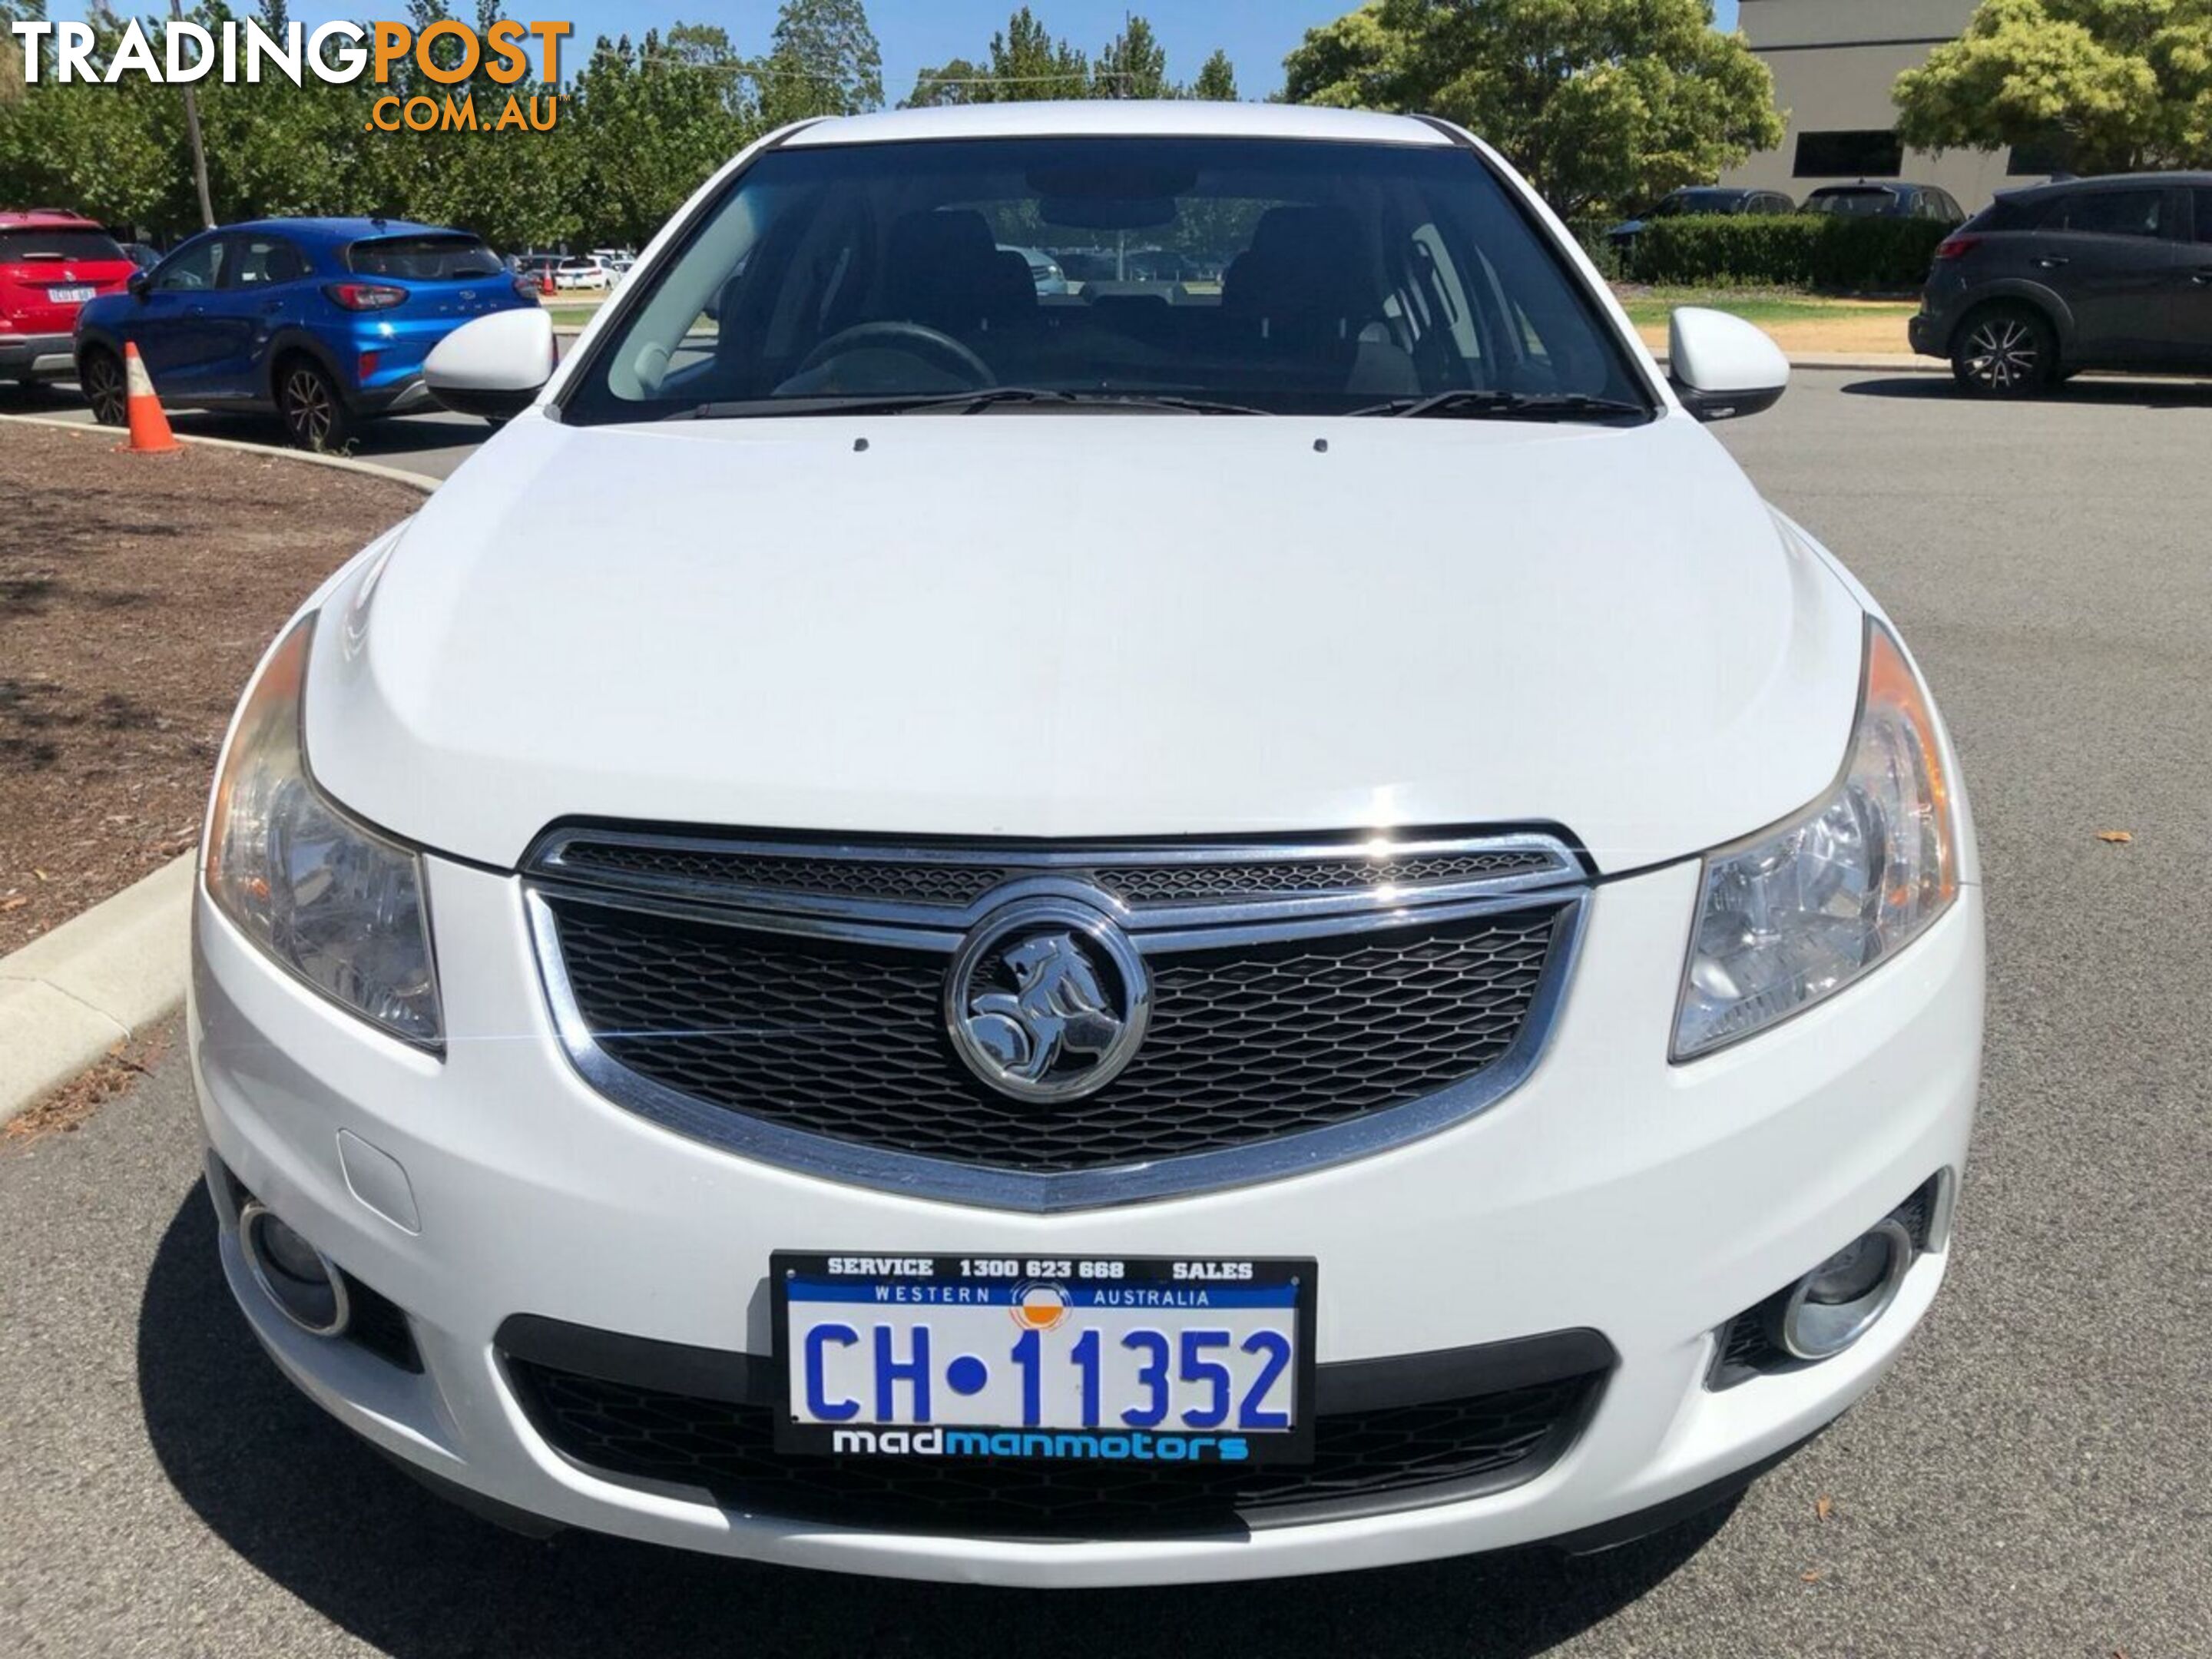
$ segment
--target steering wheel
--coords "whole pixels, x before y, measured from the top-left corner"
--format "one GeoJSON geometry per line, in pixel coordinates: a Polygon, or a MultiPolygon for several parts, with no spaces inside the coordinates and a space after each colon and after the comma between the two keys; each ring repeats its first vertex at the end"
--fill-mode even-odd
{"type": "Polygon", "coordinates": [[[997,386],[996,374],[981,357],[957,338],[935,328],[908,320],[882,320],[860,324],[843,330],[817,343],[793,371],[793,379],[807,373],[839,356],[873,347],[907,352],[970,380],[975,390],[997,386]]]}

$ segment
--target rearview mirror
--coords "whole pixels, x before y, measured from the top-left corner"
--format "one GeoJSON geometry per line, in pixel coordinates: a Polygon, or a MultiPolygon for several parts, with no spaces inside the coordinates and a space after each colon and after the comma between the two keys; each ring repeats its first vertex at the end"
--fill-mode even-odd
{"type": "Polygon", "coordinates": [[[145,297],[150,283],[150,272],[143,269],[134,271],[126,280],[126,291],[135,298],[143,301],[145,297]]]}
{"type": "Polygon", "coordinates": [[[431,349],[423,364],[424,384],[438,403],[456,412],[499,420],[515,416],[531,405],[550,378],[557,360],[552,322],[549,313],[534,306],[482,316],[453,331],[431,349]]]}
{"type": "Polygon", "coordinates": [[[1753,415],[1774,406],[1787,389],[1791,368],[1786,356],[1761,329],[1734,315],[1705,307],[1681,307],[1672,312],[1669,325],[1669,380],[1685,409],[1700,421],[1711,422],[1753,415]]]}

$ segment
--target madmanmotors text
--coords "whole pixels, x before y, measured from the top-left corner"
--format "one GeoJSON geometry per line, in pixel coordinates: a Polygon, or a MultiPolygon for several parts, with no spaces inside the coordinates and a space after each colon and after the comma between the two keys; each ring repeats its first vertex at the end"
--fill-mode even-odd
{"type": "Polygon", "coordinates": [[[841,1455],[906,1455],[930,1456],[1012,1457],[1073,1460],[1239,1462],[1249,1460],[1249,1446],[1244,1437],[1149,1433],[1105,1434],[929,1428],[926,1429],[836,1429],[832,1437],[832,1452],[841,1455]]]}

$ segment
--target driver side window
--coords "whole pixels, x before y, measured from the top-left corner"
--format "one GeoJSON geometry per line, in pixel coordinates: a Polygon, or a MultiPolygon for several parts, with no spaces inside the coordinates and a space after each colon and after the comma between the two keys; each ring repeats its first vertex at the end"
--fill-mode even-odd
{"type": "Polygon", "coordinates": [[[214,238],[181,251],[161,267],[151,286],[158,292],[194,292],[211,290],[221,286],[229,244],[222,238],[214,238]]]}

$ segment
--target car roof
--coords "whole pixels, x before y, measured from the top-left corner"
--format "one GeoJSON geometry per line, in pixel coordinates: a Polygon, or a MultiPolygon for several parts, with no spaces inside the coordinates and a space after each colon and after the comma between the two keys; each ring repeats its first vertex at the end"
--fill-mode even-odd
{"type": "Polygon", "coordinates": [[[2212,188],[2212,171],[2172,171],[2114,174],[2057,179],[1999,192],[2002,199],[2031,201],[2057,193],[2090,191],[2142,186],[2212,188]]]}
{"type": "Polygon", "coordinates": [[[1865,192],[1881,192],[1896,193],[1911,190],[1933,190],[1940,187],[1908,181],[1886,180],[1860,180],[1821,186],[1810,193],[1814,197],[1865,192]]]}
{"type": "Polygon", "coordinates": [[[36,209],[0,210],[0,229],[35,228],[87,228],[102,231],[105,228],[97,222],[70,210],[36,209]]]}
{"type": "Polygon", "coordinates": [[[1120,136],[1282,138],[1444,146],[1454,142],[1449,136],[1413,117],[1302,106],[1201,100],[1103,100],[1002,103],[890,111],[823,119],[790,132],[782,142],[787,149],[962,138],[1120,136]]]}
{"type": "Polygon", "coordinates": [[[310,241],[350,242],[388,235],[423,234],[467,234],[447,228],[393,218],[299,216],[262,218],[222,226],[217,228],[225,233],[262,232],[310,241]]]}

